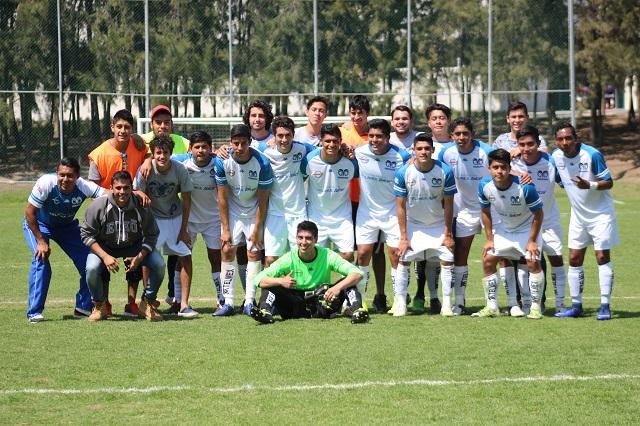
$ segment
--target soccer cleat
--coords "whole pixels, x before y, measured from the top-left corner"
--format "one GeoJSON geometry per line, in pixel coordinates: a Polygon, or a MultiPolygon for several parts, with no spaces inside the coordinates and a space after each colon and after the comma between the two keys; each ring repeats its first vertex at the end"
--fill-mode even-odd
{"type": "Polygon", "coordinates": [[[415,314],[421,314],[425,313],[425,302],[424,298],[416,296],[413,300],[413,302],[410,310],[415,314]]]}
{"type": "Polygon", "coordinates": [[[560,304],[556,306],[555,311],[555,316],[556,316],[560,313],[562,313],[566,311],[568,309],[562,304],[560,304]]]}
{"type": "Polygon", "coordinates": [[[273,324],[274,322],[273,316],[268,309],[260,309],[256,306],[252,306],[249,315],[255,320],[263,324],[273,324]]]}
{"type": "Polygon", "coordinates": [[[105,318],[113,317],[112,306],[108,300],[105,302],[104,314],[105,318]]]}
{"type": "Polygon", "coordinates": [[[134,302],[133,303],[129,303],[125,305],[124,310],[124,316],[127,317],[138,317],[139,315],[139,309],[138,305],[134,302]]]}
{"type": "Polygon", "coordinates": [[[200,314],[191,307],[192,306],[187,306],[179,311],[178,314],[179,317],[188,318],[194,318],[196,317],[200,314]]]}
{"type": "Polygon", "coordinates": [[[500,314],[499,310],[490,308],[491,307],[485,306],[484,308],[479,311],[474,313],[471,315],[472,317],[487,318],[494,318],[499,316],[500,314]]]}
{"type": "Polygon", "coordinates": [[[88,320],[91,321],[99,321],[107,318],[106,313],[106,303],[104,302],[98,302],[94,301],[94,307],[91,314],[89,315],[88,320]]]}
{"type": "Polygon", "coordinates": [[[359,309],[358,309],[352,314],[351,319],[351,323],[354,324],[365,323],[369,321],[369,315],[367,311],[362,308],[361,308],[359,309]]]}
{"type": "Polygon", "coordinates": [[[601,304],[601,305],[597,313],[596,318],[598,320],[609,320],[611,319],[611,315],[610,308],[609,304],[601,304]]]}
{"type": "Polygon", "coordinates": [[[386,313],[390,310],[389,309],[387,305],[387,300],[386,295],[382,294],[382,295],[377,294],[374,296],[373,303],[374,311],[377,313],[382,314],[386,313]]]}
{"type": "Polygon", "coordinates": [[[524,317],[525,315],[524,311],[521,309],[519,305],[513,305],[509,310],[509,315],[512,317],[524,317]]]}
{"type": "Polygon", "coordinates": [[[454,313],[451,307],[452,306],[446,305],[441,306],[440,315],[446,317],[450,317],[454,316],[454,313]]]}
{"type": "Polygon", "coordinates": [[[393,316],[396,317],[406,316],[407,314],[407,309],[406,298],[405,300],[400,296],[396,296],[394,299],[394,303],[393,316]]]}
{"type": "Polygon", "coordinates": [[[243,315],[251,316],[251,309],[256,305],[255,301],[248,301],[250,302],[245,301],[242,308],[243,315]]]}
{"type": "Polygon", "coordinates": [[[568,309],[563,312],[557,313],[556,312],[555,317],[562,318],[574,318],[581,317],[583,314],[582,304],[575,304],[570,308],[568,309]]]}
{"type": "Polygon", "coordinates": [[[536,306],[532,306],[530,310],[528,315],[526,317],[529,319],[541,319],[543,318],[542,313],[540,307],[536,306]]]}
{"type": "Polygon", "coordinates": [[[454,316],[459,316],[466,315],[467,313],[464,305],[457,305],[452,308],[452,309],[454,316]]]}
{"type": "Polygon", "coordinates": [[[437,315],[441,310],[442,306],[440,301],[437,297],[435,298],[431,298],[430,301],[430,314],[435,315],[437,315]]]}
{"type": "Polygon", "coordinates": [[[223,305],[219,305],[215,312],[212,314],[214,317],[233,316],[235,312],[233,306],[229,304],[221,304],[223,305]]]}
{"type": "Polygon", "coordinates": [[[35,314],[27,318],[30,323],[36,323],[44,321],[44,316],[40,313],[36,314],[35,314]]]}

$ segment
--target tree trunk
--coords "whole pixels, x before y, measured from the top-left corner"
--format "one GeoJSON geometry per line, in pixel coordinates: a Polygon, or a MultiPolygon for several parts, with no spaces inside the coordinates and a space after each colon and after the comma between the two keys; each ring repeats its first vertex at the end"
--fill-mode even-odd
{"type": "Polygon", "coordinates": [[[111,132],[110,128],[111,120],[111,99],[108,97],[103,97],[103,109],[104,113],[103,120],[103,131],[101,132],[101,136],[103,139],[109,137],[111,132]]]}
{"type": "Polygon", "coordinates": [[[202,96],[198,97],[193,99],[194,117],[201,117],[201,110],[202,96]]]}
{"type": "Polygon", "coordinates": [[[125,109],[131,112],[132,110],[132,101],[131,96],[126,96],[124,97],[125,103],[125,109]]]}
{"type": "Polygon", "coordinates": [[[602,143],[602,113],[603,91],[601,84],[595,84],[592,90],[590,126],[592,144],[599,147],[602,143]]]}
{"type": "Polygon", "coordinates": [[[630,106],[628,114],[628,120],[627,124],[630,130],[636,130],[637,126],[636,116],[634,106],[633,91],[633,87],[634,77],[632,74],[629,78],[629,85],[630,97],[629,95],[630,106]]]}
{"type": "Polygon", "coordinates": [[[537,116],[538,101],[538,97],[537,88],[538,90],[537,81],[534,85],[534,89],[533,108],[533,119],[535,120],[537,116]]]}
{"type": "Polygon", "coordinates": [[[19,97],[20,99],[20,109],[22,128],[18,140],[17,149],[23,151],[25,156],[25,164],[28,168],[32,168],[32,154],[35,147],[33,132],[33,123],[31,114],[35,107],[35,95],[32,93],[20,93],[19,97]]]}
{"type": "Polygon", "coordinates": [[[101,136],[100,125],[99,113],[98,100],[97,95],[91,93],[90,98],[90,104],[91,126],[91,138],[95,141],[99,141],[101,136]]]}

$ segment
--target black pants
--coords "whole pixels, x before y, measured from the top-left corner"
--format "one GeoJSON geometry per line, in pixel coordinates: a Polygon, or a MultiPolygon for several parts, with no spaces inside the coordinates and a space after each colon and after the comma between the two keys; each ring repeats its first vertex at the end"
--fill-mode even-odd
{"type": "Polygon", "coordinates": [[[318,295],[311,291],[304,291],[286,288],[278,286],[267,289],[263,289],[259,304],[260,309],[266,309],[272,312],[274,307],[284,320],[296,318],[332,318],[339,314],[345,299],[352,313],[362,307],[362,299],[360,294],[355,287],[348,288],[339,293],[338,297],[331,302],[325,301],[322,295],[318,295]]]}

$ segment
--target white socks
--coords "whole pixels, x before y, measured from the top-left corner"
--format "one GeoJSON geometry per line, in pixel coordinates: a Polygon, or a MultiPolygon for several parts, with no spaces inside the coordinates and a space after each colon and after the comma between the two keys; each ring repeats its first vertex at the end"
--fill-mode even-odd
{"type": "Polygon", "coordinates": [[[598,266],[599,279],[601,299],[601,304],[610,304],[610,302],[614,281],[614,276],[612,264],[611,262],[606,263],[606,264],[598,266]]]}
{"type": "Polygon", "coordinates": [[[435,262],[431,261],[427,261],[425,271],[426,279],[430,298],[433,299],[438,298],[438,294],[437,290],[438,284],[438,280],[440,273],[440,265],[439,261],[435,262]]]}
{"type": "Polygon", "coordinates": [[[246,302],[253,303],[256,293],[255,279],[261,270],[262,265],[261,261],[248,261],[246,272],[246,276],[245,299],[246,302]]]}
{"type": "Polygon", "coordinates": [[[515,269],[513,266],[508,267],[500,268],[500,278],[503,283],[505,290],[509,307],[516,306],[517,304],[517,297],[515,269]]]}
{"type": "Polygon", "coordinates": [[[452,290],[453,272],[454,266],[440,266],[441,272],[442,294],[442,306],[447,307],[451,307],[451,296],[452,290]]]}
{"type": "Polygon", "coordinates": [[[541,298],[544,286],[544,275],[541,271],[537,273],[531,273],[529,276],[529,284],[533,306],[540,308],[541,298]]]}
{"type": "Polygon", "coordinates": [[[362,299],[365,300],[365,295],[369,277],[369,266],[358,266],[358,267],[363,274],[362,278],[361,279],[356,286],[358,291],[361,295],[362,299]]]}
{"type": "Polygon", "coordinates": [[[525,264],[518,264],[517,273],[518,282],[520,287],[520,291],[523,309],[526,313],[530,307],[532,303],[529,282],[529,275],[528,266],[525,264]]]}
{"type": "Polygon", "coordinates": [[[491,309],[496,310],[498,309],[497,300],[497,296],[498,278],[495,273],[483,278],[483,285],[485,293],[485,297],[487,306],[491,309]]]}
{"type": "Polygon", "coordinates": [[[409,270],[409,265],[398,264],[395,275],[394,296],[394,309],[398,310],[399,308],[402,312],[404,306],[404,312],[406,312],[406,298],[408,290],[409,270]]]}
{"type": "Polygon", "coordinates": [[[180,274],[182,273],[178,270],[174,270],[174,298],[175,302],[180,303],[181,303],[182,292],[181,279],[180,274]]]}
{"type": "Polygon", "coordinates": [[[234,302],[234,287],[235,267],[233,262],[229,262],[221,261],[221,270],[222,284],[221,284],[224,301],[224,304],[233,306],[234,302]]]}
{"type": "Polygon", "coordinates": [[[559,307],[563,305],[566,289],[566,276],[565,271],[563,266],[555,267],[551,266],[551,277],[554,290],[556,303],[556,307],[559,307]]]}
{"type": "Polygon", "coordinates": [[[568,271],[568,280],[571,298],[572,298],[572,304],[582,304],[582,295],[584,284],[584,270],[582,266],[576,267],[569,266],[568,271]]]}
{"type": "Polygon", "coordinates": [[[453,266],[453,280],[455,295],[455,304],[458,305],[464,306],[465,302],[465,289],[468,277],[468,265],[463,266],[453,266]]]}

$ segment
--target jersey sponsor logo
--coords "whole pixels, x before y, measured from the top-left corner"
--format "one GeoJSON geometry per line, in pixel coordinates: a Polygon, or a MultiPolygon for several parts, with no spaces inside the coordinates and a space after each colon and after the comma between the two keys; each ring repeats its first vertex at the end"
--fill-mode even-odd
{"type": "Polygon", "coordinates": [[[480,158],[475,158],[471,161],[473,162],[473,167],[475,168],[479,168],[484,167],[484,159],[480,158]]]}
{"type": "Polygon", "coordinates": [[[215,178],[215,171],[212,167],[212,169],[210,169],[210,172],[209,170],[210,177],[215,178]]]}
{"type": "Polygon", "coordinates": [[[357,156],[357,160],[365,164],[369,162],[369,159],[367,157],[363,156],[359,156],[358,158],[357,156]]]}
{"type": "Polygon", "coordinates": [[[348,169],[337,169],[337,173],[338,178],[348,178],[350,173],[348,169]]]}
{"type": "Polygon", "coordinates": [[[258,172],[254,170],[249,170],[248,173],[248,178],[254,180],[256,180],[258,177],[258,172]]]}
{"type": "Polygon", "coordinates": [[[414,187],[412,186],[416,185],[417,181],[414,179],[410,179],[406,181],[406,185],[409,187],[414,187]]]}
{"type": "Polygon", "coordinates": [[[511,205],[520,205],[521,203],[521,197],[518,195],[512,195],[510,198],[511,205]]]}
{"type": "Polygon", "coordinates": [[[323,172],[321,171],[315,171],[310,175],[316,178],[319,178],[323,176],[323,172]]]}
{"type": "Polygon", "coordinates": [[[589,170],[589,163],[584,163],[580,162],[578,165],[579,171],[581,172],[585,172],[589,170]]]}
{"type": "Polygon", "coordinates": [[[549,176],[549,175],[548,171],[544,170],[538,170],[537,173],[537,177],[542,180],[548,180],[549,176]]]}
{"type": "Polygon", "coordinates": [[[456,166],[458,161],[456,160],[458,159],[453,158],[448,161],[448,163],[452,166],[456,166]]]}
{"type": "Polygon", "coordinates": [[[302,153],[295,153],[292,158],[293,160],[293,162],[298,162],[302,160],[302,153]]]}
{"type": "Polygon", "coordinates": [[[494,203],[496,199],[494,195],[490,195],[487,197],[489,201],[493,203],[493,201],[494,203]]]}
{"type": "Polygon", "coordinates": [[[53,198],[52,200],[55,205],[59,205],[60,203],[60,199],[56,198],[53,198]]]}
{"type": "Polygon", "coordinates": [[[228,175],[231,177],[235,176],[236,172],[235,170],[231,169],[230,171],[229,169],[228,175]]]}
{"type": "Polygon", "coordinates": [[[431,180],[431,183],[433,187],[441,187],[442,185],[442,179],[437,177],[433,177],[431,180]]]}
{"type": "Polygon", "coordinates": [[[566,167],[564,162],[560,161],[559,160],[556,164],[557,168],[560,170],[564,170],[565,168],[566,167]]]}
{"type": "Polygon", "coordinates": [[[385,162],[385,169],[391,170],[395,170],[397,167],[397,161],[387,160],[385,162]]]}

